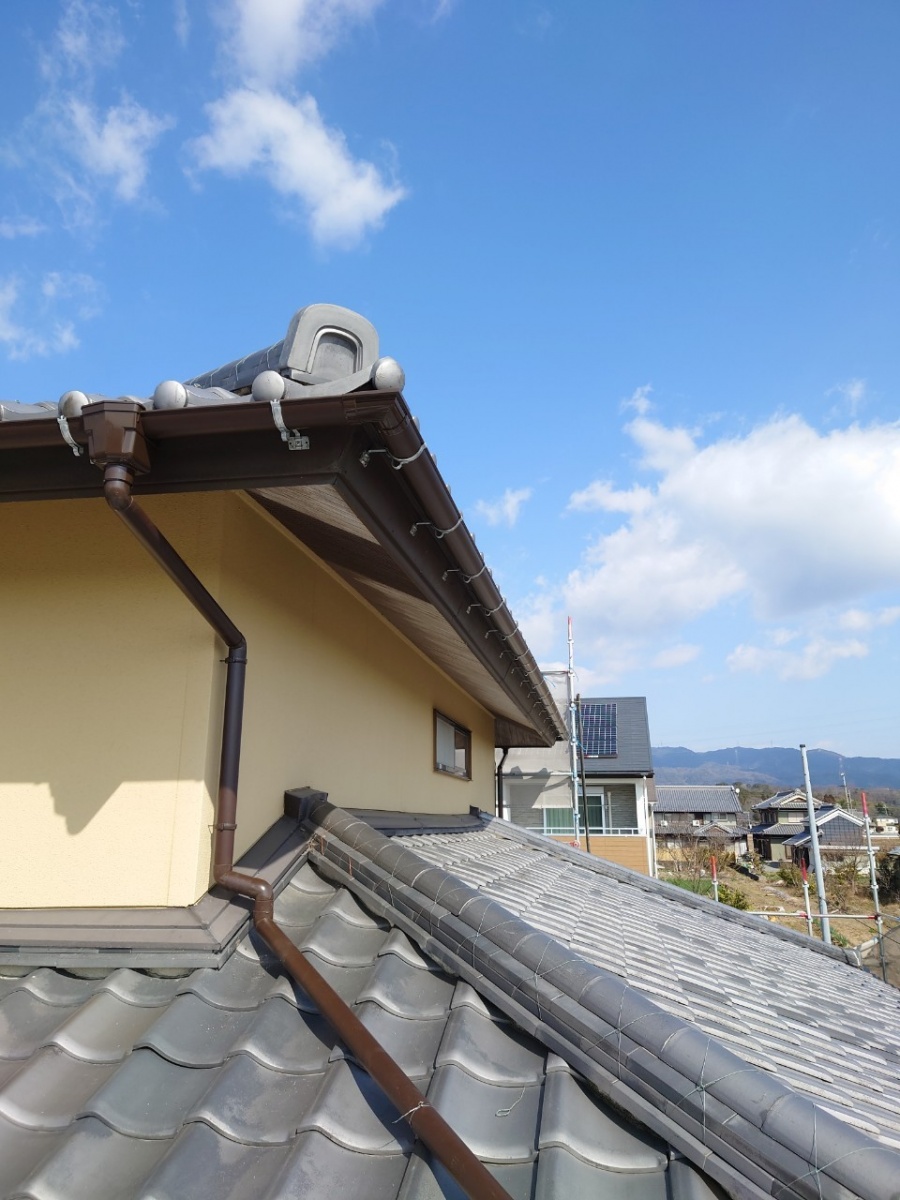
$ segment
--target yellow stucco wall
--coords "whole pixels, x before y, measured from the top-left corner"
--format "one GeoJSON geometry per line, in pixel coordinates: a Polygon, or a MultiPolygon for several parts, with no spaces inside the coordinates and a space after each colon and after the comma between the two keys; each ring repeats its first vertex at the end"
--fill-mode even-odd
{"type": "MultiPolygon", "coordinates": [[[[212,796],[215,790],[224,671],[222,650],[198,614],[101,500],[0,505],[0,549],[4,564],[0,599],[5,658],[0,683],[4,727],[0,747],[0,907],[191,904],[208,886],[212,796]]],[[[237,840],[239,855],[281,814],[284,789],[308,784],[326,791],[337,805],[459,812],[472,803],[493,807],[493,723],[490,715],[433,666],[316,559],[242,495],[220,493],[149,498],[141,503],[248,638],[249,655],[237,840]],[[473,780],[467,783],[434,772],[432,714],[435,707],[473,731],[473,780]]]]}
{"type": "MultiPolygon", "coordinates": [[[[210,817],[205,779],[210,696],[215,658],[213,637],[206,625],[102,500],[0,505],[0,628],[4,630],[0,682],[3,718],[0,745],[0,907],[176,904],[195,899],[200,866],[199,830],[210,817]]],[[[171,498],[154,498],[145,506],[204,578],[214,574],[222,516],[213,497],[193,497],[188,507],[171,498]]]]}

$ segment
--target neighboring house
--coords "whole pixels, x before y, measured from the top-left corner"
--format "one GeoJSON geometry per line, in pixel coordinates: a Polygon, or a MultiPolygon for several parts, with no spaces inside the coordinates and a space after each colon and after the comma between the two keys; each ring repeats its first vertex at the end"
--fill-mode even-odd
{"type": "Polygon", "coordinates": [[[328,1200],[337,1195],[396,1200],[462,1196],[442,1160],[470,1182],[470,1195],[555,1200],[593,1196],[650,1200],[890,1200],[900,1177],[900,1016],[894,991],[855,967],[853,956],[532,834],[477,810],[493,807],[493,748],[549,745],[565,731],[551,697],[469,537],[402,398],[396,365],[379,359],[371,326],[344,310],[314,306],[297,314],[284,341],[189,384],[162,384],[152,400],[112,402],[69,392],[61,409],[0,407],[0,472],[6,717],[0,798],[4,808],[0,974],[0,1195],[11,1200],[328,1200]],[[334,805],[300,781],[328,787],[334,805]]]}
{"type": "Polygon", "coordinates": [[[737,788],[726,785],[702,786],[657,784],[653,814],[657,856],[660,861],[676,861],[686,853],[691,854],[699,846],[714,852],[730,852],[738,855],[748,853],[749,818],[742,808],[737,788]]]}
{"type": "MultiPolygon", "coordinates": [[[[805,792],[797,790],[779,792],[753,806],[761,821],[751,827],[754,849],[764,860],[777,862],[791,861],[791,850],[785,848],[785,843],[806,827],[808,811],[805,792]]],[[[813,803],[816,812],[823,807],[823,801],[814,798],[813,803]]]]}
{"type": "MultiPolygon", "coordinates": [[[[856,857],[862,866],[867,857],[867,845],[864,819],[835,806],[828,805],[816,811],[815,823],[820,853],[824,861],[837,862],[849,857],[856,857]]],[[[789,852],[794,862],[810,864],[811,833],[807,817],[802,831],[787,839],[784,844],[784,852],[789,852]]]]}
{"type": "MultiPolygon", "coordinates": [[[[565,741],[548,748],[512,749],[498,756],[498,789],[502,794],[504,812],[516,825],[577,845],[596,855],[651,875],[654,862],[649,810],[652,799],[653,773],[646,701],[644,697],[583,698],[581,706],[584,729],[583,754],[586,800],[581,795],[580,780],[578,788],[582,827],[576,832],[574,819],[570,746],[565,741]]],[[[565,679],[548,675],[548,681],[563,719],[567,719],[565,679]]]]}

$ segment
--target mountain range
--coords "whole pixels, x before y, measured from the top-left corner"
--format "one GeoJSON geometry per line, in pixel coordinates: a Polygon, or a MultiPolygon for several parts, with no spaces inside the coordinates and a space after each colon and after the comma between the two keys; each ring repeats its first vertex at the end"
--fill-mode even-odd
{"type": "MultiPolygon", "coordinates": [[[[664,784],[697,784],[738,783],[771,785],[773,789],[803,787],[803,769],[799,748],[762,748],[734,747],[697,753],[683,747],[663,747],[651,749],[656,782],[664,784]]],[[[900,788],[900,758],[844,757],[832,751],[813,749],[807,752],[812,788],[818,789],[842,790],[842,771],[849,788],[900,788]]]]}

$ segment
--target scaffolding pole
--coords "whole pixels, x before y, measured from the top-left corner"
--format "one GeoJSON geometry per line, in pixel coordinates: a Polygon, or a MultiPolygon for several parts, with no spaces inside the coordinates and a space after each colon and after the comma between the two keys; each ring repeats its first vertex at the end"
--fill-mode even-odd
{"type": "Polygon", "coordinates": [[[817,888],[822,940],[831,945],[831,937],[824,883],[824,878],[818,839],[818,831],[815,818],[815,811],[811,786],[806,747],[803,743],[800,747],[803,766],[810,834],[810,845],[817,888]]]}

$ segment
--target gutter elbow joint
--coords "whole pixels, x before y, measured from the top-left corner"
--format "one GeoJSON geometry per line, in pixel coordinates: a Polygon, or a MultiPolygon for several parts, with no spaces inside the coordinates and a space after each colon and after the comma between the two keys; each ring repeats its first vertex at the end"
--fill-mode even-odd
{"type": "Polygon", "coordinates": [[[128,467],[118,464],[111,464],[106,467],[104,474],[104,495],[107,502],[112,509],[117,512],[123,512],[130,508],[133,502],[132,490],[133,474],[128,467]]]}

